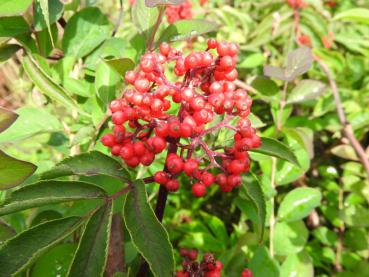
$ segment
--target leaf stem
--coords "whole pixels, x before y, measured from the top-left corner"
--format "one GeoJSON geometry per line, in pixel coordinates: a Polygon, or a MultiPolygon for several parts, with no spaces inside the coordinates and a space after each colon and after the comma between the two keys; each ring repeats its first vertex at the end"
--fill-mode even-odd
{"type": "MultiPolygon", "coordinates": [[[[274,241],[273,243],[274,236],[275,216],[275,200],[273,196],[271,199],[271,213],[269,223],[269,248],[270,254],[273,258],[274,254],[274,241]]],[[[272,162],[271,181],[271,185],[272,189],[275,189],[276,168],[277,161],[278,160],[274,157],[272,157],[272,162]]]]}
{"type": "Polygon", "coordinates": [[[154,42],[156,33],[161,23],[166,7],[167,6],[162,5],[160,6],[159,7],[159,14],[156,22],[153,28],[150,39],[148,40],[146,49],[150,51],[152,51],[154,47],[154,42]]]}

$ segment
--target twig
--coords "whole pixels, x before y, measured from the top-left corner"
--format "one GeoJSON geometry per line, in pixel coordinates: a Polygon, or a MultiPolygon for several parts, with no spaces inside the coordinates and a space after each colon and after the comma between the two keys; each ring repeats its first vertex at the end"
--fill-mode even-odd
{"type": "Polygon", "coordinates": [[[250,92],[254,94],[258,94],[257,90],[256,90],[251,86],[240,80],[236,80],[235,79],[234,84],[237,86],[250,92]]]}
{"type": "Polygon", "coordinates": [[[333,94],[336,107],[339,120],[343,127],[342,132],[343,130],[343,135],[347,138],[357,154],[367,174],[369,180],[369,160],[366,154],[364,149],[355,136],[352,127],[350,123],[346,118],[342,104],[337,86],[335,79],[327,64],[317,57],[314,57],[326,75],[329,81],[330,86],[333,94]]]}
{"type": "Polygon", "coordinates": [[[120,26],[120,24],[122,20],[124,10],[123,7],[123,0],[119,0],[120,5],[119,6],[119,13],[114,29],[112,33],[112,37],[114,37],[116,34],[120,26]]]}
{"type": "Polygon", "coordinates": [[[163,17],[166,7],[163,5],[162,4],[159,8],[159,14],[156,22],[153,28],[150,39],[148,40],[146,49],[150,51],[152,51],[154,46],[154,42],[156,33],[159,27],[163,17]]]}
{"type": "Polygon", "coordinates": [[[110,109],[108,107],[107,111],[104,116],[101,120],[96,127],[96,128],[95,132],[91,140],[91,142],[89,146],[88,150],[92,150],[96,143],[96,141],[100,133],[102,128],[111,115],[110,109]]]}
{"type": "Polygon", "coordinates": [[[282,123],[283,111],[286,104],[286,99],[288,84],[288,82],[285,82],[284,85],[282,92],[282,95],[280,103],[280,107],[278,112],[277,127],[277,131],[281,131],[282,127],[282,123]]]}

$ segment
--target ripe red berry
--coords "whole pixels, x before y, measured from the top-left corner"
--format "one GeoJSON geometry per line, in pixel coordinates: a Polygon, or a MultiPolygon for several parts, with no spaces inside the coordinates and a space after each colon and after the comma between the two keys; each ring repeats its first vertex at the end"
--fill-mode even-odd
{"type": "Polygon", "coordinates": [[[195,183],[192,187],[192,194],[196,197],[203,197],[206,193],[206,188],[204,184],[200,183],[195,183]]]}
{"type": "Polygon", "coordinates": [[[152,148],[154,152],[155,153],[159,153],[163,151],[166,147],[166,142],[162,137],[156,136],[157,137],[152,137],[151,144],[152,148]]]}
{"type": "Polygon", "coordinates": [[[201,62],[201,60],[199,60],[197,56],[193,53],[189,55],[185,58],[184,66],[185,65],[186,70],[189,70],[195,68],[199,66],[199,62],[201,62]]]}
{"type": "Polygon", "coordinates": [[[133,84],[134,84],[134,83],[137,78],[137,74],[133,71],[127,71],[125,75],[125,79],[128,83],[133,84]]]}
{"type": "Polygon", "coordinates": [[[170,179],[166,184],[165,186],[167,190],[173,192],[178,191],[179,187],[179,181],[176,179],[170,179]]]}
{"type": "Polygon", "coordinates": [[[170,136],[174,138],[177,138],[181,136],[181,132],[180,123],[176,121],[169,123],[168,129],[169,135],[170,136]]]}
{"type": "Polygon", "coordinates": [[[163,171],[159,171],[154,174],[154,181],[162,185],[165,185],[169,180],[168,174],[165,172],[163,171]]]}
{"type": "Polygon", "coordinates": [[[193,159],[188,159],[184,164],[183,170],[187,176],[191,176],[197,169],[198,171],[199,162],[197,160],[193,159]]]}
{"type": "Polygon", "coordinates": [[[197,259],[198,253],[199,252],[195,249],[193,249],[189,251],[187,255],[187,256],[190,260],[194,260],[193,261],[197,259]]]}
{"type": "Polygon", "coordinates": [[[113,134],[106,134],[102,136],[101,141],[103,145],[109,147],[113,147],[115,144],[115,138],[113,134]]]}
{"type": "Polygon", "coordinates": [[[242,271],[241,276],[242,277],[253,277],[252,271],[250,269],[246,269],[242,271]]]}
{"type": "Polygon", "coordinates": [[[126,160],[126,161],[130,159],[134,156],[134,152],[132,144],[127,144],[125,145],[121,148],[120,155],[122,158],[122,159],[126,160]]]}
{"type": "Polygon", "coordinates": [[[215,180],[215,177],[210,173],[205,171],[205,173],[204,171],[200,178],[201,182],[206,186],[209,186],[213,184],[215,180]]]}
{"type": "Polygon", "coordinates": [[[184,164],[181,158],[177,156],[176,157],[170,158],[167,159],[166,165],[169,171],[174,174],[180,173],[183,169],[184,164]]]}
{"type": "Polygon", "coordinates": [[[211,38],[207,41],[208,48],[211,49],[215,49],[217,46],[217,41],[215,39],[211,38]]]}
{"type": "Polygon", "coordinates": [[[140,163],[145,166],[147,166],[151,165],[151,164],[154,160],[155,159],[155,155],[153,153],[146,151],[148,152],[144,152],[146,153],[140,157],[140,163]]]}

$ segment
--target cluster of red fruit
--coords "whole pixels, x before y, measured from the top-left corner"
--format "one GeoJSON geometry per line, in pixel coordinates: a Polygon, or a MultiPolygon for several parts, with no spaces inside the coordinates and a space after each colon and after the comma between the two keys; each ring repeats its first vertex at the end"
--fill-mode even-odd
{"type": "Polygon", "coordinates": [[[102,143],[111,149],[111,153],[122,158],[128,166],[135,167],[139,165],[149,166],[154,160],[156,155],[162,152],[169,144],[165,169],[156,173],[152,180],[164,186],[170,191],[177,191],[179,187],[177,176],[183,172],[193,181],[192,192],[195,197],[203,197],[206,193],[206,188],[215,183],[219,185],[222,191],[228,192],[241,184],[241,174],[250,171],[249,149],[260,147],[261,141],[247,116],[249,115],[252,99],[245,90],[236,88],[234,82],[237,78],[238,73],[235,68],[239,49],[236,44],[209,39],[205,51],[193,52],[186,56],[166,43],[161,44],[159,53],[147,53],[142,56],[139,67],[136,71],[128,71],[125,76],[126,81],[134,87],[125,91],[123,98],[114,100],[110,105],[112,113],[112,121],[115,125],[113,133],[102,136],[102,143]],[[233,147],[216,146],[210,147],[204,140],[208,134],[215,132],[225,128],[235,131],[233,147]],[[174,62],[174,73],[178,76],[184,76],[182,81],[172,83],[167,79],[164,64],[174,62]],[[174,115],[169,111],[174,103],[180,103],[178,114],[174,115]],[[223,120],[206,129],[206,126],[222,116],[223,120]],[[221,172],[215,175],[209,171],[218,168],[221,172]],[[219,147],[223,152],[216,151],[219,147]],[[176,154],[179,147],[180,153],[176,154]]]}
{"type": "MultiPolygon", "coordinates": [[[[223,266],[220,261],[215,260],[214,255],[210,253],[206,253],[203,255],[203,259],[199,262],[196,261],[198,256],[198,251],[195,249],[190,250],[182,248],[180,251],[180,256],[184,258],[182,265],[183,269],[176,272],[176,277],[204,276],[205,277],[222,277],[221,273],[223,266]]],[[[242,272],[240,277],[253,277],[252,271],[250,269],[246,269],[242,272]]]]}
{"type": "Polygon", "coordinates": [[[192,5],[190,1],[188,0],[187,1],[178,5],[168,5],[166,9],[166,15],[168,22],[172,24],[173,23],[179,20],[187,19],[191,19],[192,17],[192,5]]]}
{"type": "Polygon", "coordinates": [[[307,6],[306,3],[305,4],[303,0],[287,0],[288,4],[292,7],[291,8],[296,10],[298,9],[305,8],[307,6]]]}

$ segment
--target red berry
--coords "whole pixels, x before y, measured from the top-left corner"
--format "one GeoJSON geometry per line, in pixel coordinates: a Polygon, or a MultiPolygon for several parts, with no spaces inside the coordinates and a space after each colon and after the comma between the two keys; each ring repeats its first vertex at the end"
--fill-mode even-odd
{"type": "Polygon", "coordinates": [[[164,137],[168,136],[169,132],[169,128],[167,123],[163,122],[164,123],[159,123],[157,127],[155,129],[155,134],[160,137],[164,137]]]}
{"type": "Polygon", "coordinates": [[[154,160],[155,159],[155,155],[152,153],[147,151],[145,154],[140,157],[140,163],[145,166],[147,166],[151,165],[151,164],[154,160]]]}
{"type": "Polygon", "coordinates": [[[201,176],[200,178],[202,183],[206,186],[209,186],[213,184],[215,180],[215,177],[210,173],[205,171],[201,176]]]}
{"type": "Polygon", "coordinates": [[[195,183],[192,187],[192,194],[196,197],[203,197],[206,193],[206,188],[204,184],[200,183],[195,183]]]}
{"type": "Polygon", "coordinates": [[[241,277],[253,277],[252,271],[249,269],[244,269],[246,270],[243,270],[242,274],[241,272],[241,277]]]}
{"type": "Polygon", "coordinates": [[[179,188],[179,181],[176,179],[170,179],[166,184],[165,186],[168,191],[170,191],[174,192],[178,190],[179,188]]]}
{"type": "Polygon", "coordinates": [[[245,162],[241,160],[233,160],[226,169],[232,174],[238,175],[242,173],[244,171],[245,167],[245,162]]]}
{"type": "Polygon", "coordinates": [[[164,42],[165,43],[161,43],[160,48],[160,53],[165,56],[167,56],[170,52],[171,48],[169,44],[164,42]]]}
{"type": "Polygon", "coordinates": [[[125,75],[125,79],[128,83],[133,84],[137,78],[137,74],[133,71],[127,71],[125,75]]]}
{"type": "Polygon", "coordinates": [[[112,118],[113,123],[117,125],[119,125],[123,124],[126,120],[124,113],[125,112],[120,111],[116,111],[118,112],[113,113],[112,118]]]}
{"type": "Polygon", "coordinates": [[[172,159],[167,159],[166,165],[169,171],[174,174],[180,173],[183,169],[184,164],[181,158],[177,156],[178,157],[170,158],[172,159]]]}
{"type": "Polygon", "coordinates": [[[156,136],[158,137],[152,137],[151,144],[151,145],[153,149],[154,153],[159,153],[163,151],[166,147],[166,142],[162,137],[156,136]]]}
{"type": "Polygon", "coordinates": [[[165,172],[163,171],[159,171],[154,174],[154,181],[162,185],[165,185],[169,180],[168,174],[165,172]]]}
{"type": "Polygon", "coordinates": [[[215,49],[217,46],[217,41],[215,39],[211,38],[207,41],[208,48],[211,49],[215,49]]]}
{"type": "Polygon", "coordinates": [[[106,134],[102,136],[101,141],[103,145],[109,147],[113,147],[115,144],[115,138],[113,134],[106,134]]]}
{"type": "Polygon", "coordinates": [[[174,122],[169,123],[168,129],[169,133],[169,136],[176,138],[180,137],[181,136],[181,132],[180,123],[178,121],[174,121],[174,122]]]}
{"type": "Polygon", "coordinates": [[[183,170],[187,176],[191,176],[197,169],[198,171],[199,162],[197,160],[193,159],[188,159],[184,164],[183,170]]]}
{"type": "Polygon", "coordinates": [[[127,144],[125,145],[121,148],[120,155],[122,159],[127,160],[131,159],[134,155],[134,152],[132,144],[127,144]]]}
{"type": "Polygon", "coordinates": [[[195,56],[197,55],[193,53],[189,55],[185,58],[184,64],[187,71],[188,70],[195,68],[199,66],[199,62],[200,62],[197,56],[195,56]]]}
{"type": "Polygon", "coordinates": [[[194,260],[193,261],[197,259],[198,253],[199,252],[195,249],[193,249],[189,251],[187,255],[187,256],[190,260],[194,260]]]}

